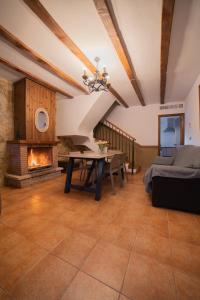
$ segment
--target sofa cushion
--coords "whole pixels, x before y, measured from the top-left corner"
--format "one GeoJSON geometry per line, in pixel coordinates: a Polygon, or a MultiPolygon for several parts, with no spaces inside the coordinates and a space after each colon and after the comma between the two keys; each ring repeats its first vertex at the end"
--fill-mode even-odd
{"type": "Polygon", "coordinates": [[[196,169],[200,169],[200,163],[198,160],[197,162],[193,162],[193,163],[188,165],[187,167],[190,168],[196,169]]]}
{"type": "Polygon", "coordinates": [[[176,166],[186,167],[195,168],[199,168],[200,164],[200,148],[199,146],[189,145],[184,145],[186,146],[181,146],[177,148],[177,152],[175,157],[174,164],[176,166]]]}
{"type": "Polygon", "coordinates": [[[168,157],[156,156],[153,162],[153,164],[160,165],[172,165],[174,161],[174,157],[168,157]]]}

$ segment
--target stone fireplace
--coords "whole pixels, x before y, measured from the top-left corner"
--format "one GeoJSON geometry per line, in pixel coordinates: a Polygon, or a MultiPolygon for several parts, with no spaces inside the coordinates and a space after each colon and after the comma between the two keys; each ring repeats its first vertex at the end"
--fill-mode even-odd
{"type": "Polygon", "coordinates": [[[62,168],[58,168],[57,145],[58,142],[55,139],[55,92],[52,91],[28,79],[23,79],[15,84],[14,89],[14,122],[15,140],[7,142],[8,158],[8,169],[5,178],[5,184],[17,187],[22,187],[60,175],[62,168]]]}

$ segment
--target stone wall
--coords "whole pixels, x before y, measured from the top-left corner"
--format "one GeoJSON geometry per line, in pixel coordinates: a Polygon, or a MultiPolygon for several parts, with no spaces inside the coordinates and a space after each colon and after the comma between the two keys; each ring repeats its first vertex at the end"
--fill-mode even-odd
{"type": "MultiPolygon", "coordinates": [[[[72,151],[83,151],[90,150],[84,145],[74,145],[72,138],[68,137],[57,137],[59,142],[58,145],[58,155],[61,154],[67,154],[72,151]]],[[[60,156],[59,160],[62,160],[60,156]]],[[[64,159],[65,161],[65,158],[64,159]]]]}
{"type": "Polygon", "coordinates": [[[14,132],[13,127],[14,129],[13,112],[13,104],[12,91],[12,87],[11,83],[4,79],[0,78],[0,186],[2,186],[4,182],[4,175],[6,171],[7,167],[7,153],[6,149],[7,145],[7,140],[12,140],[14,137],[14,132]]]}

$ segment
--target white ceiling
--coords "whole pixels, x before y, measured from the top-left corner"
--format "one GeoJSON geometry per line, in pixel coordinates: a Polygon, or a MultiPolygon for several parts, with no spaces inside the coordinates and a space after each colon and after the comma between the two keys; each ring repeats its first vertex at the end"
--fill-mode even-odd
{"type": "MultiPolygon", "coordinates": [[[[160,53],[161,31],[162,0],[112,0],[113,8],[135,69],[146,104],[160,103],[160,53]]],[[[101,66],[106,65],[111,78],[111,84],[129,105],[139,105],[139,101],[111,42],[96,9],[93,0],[40,0],[47,10],[90,60],[94,63],[94,57],[99,56],[101,60],[101,66]]],[[[176,0],[172,30],[167,78],[166,95],[166,101],[183,101],[189,90],[200,72],[200,41],[199,37],[200,19],[200,0],[176,0]]],[[[82,73],[84,66],[54,35],[26,5],[22,0],[0,0],[0,24],[41,55],[82,84],[82,73]]],[[[0,40],[0,56],[63,90],[75,96],[80,95],[81,92],[44,69],[1,39],[0,40]]],[[[0,76],[15,81],[22,76],[4,67],[0,66],[0,76]]]]}

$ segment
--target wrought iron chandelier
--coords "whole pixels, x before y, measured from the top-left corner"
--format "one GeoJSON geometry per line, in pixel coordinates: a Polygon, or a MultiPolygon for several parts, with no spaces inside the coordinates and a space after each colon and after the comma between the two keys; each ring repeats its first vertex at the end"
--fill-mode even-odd
{"type": "Polygon", "coordinates": [[[87,72],[85,69],[82,77],[83,79],[83,83],[89,88],[89,92],[91,93],[95,91],[95,92],[104,91],[108,91],[110,86],[109,79],[109,75],[107,72],[106,67],[103,68],[103,72],[101,73],[98,68],[99,63],[100,59],[101,58],[97,57],[95,58],[96,66],[96,70],[92,76],[88,76],[87,72]]]}

